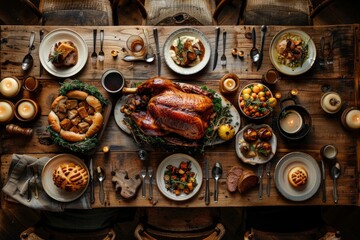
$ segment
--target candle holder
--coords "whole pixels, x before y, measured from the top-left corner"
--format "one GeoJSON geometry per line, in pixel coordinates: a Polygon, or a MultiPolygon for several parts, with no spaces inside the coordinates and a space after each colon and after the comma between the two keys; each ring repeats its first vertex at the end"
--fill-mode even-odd
{"type": "Polygon", "coordinates": [[[263,75],[262,80],[265,84],[275,85],[273,84],[275,84],[281,79],[280,74],[276,69],[270,69],[263,75]]]}
{"type": "Polygon", "coordinates": [[[15,115],[17,119],[23,122],[27,122],[32,120],[38,115],[39,109],[38,104],[34,101],[31,99],[24,99],[26,98],[19,100],[15,105],[15,115]]]}
{"type": "Polygon", "coordinates": [[[233,93],[237,91],[240,85],[240,79],[236,74],[232,73],[227,73],[229,74],[225,74],[220,80],[219,85],[220,92],[223,93],[227,94],[228,93],[233,93]]]}
{"type": "Polygon", "coordinates": [[[0,124],[5,124],[11,122],[11,121],[14,117],[15,116],[14,111],[15,113],[15,107],[13,103],[7,100],[1,99],[0,100],[0,124]]]}
{"type": "Polygon", "coordinates": [[[16,97],[19,93],[21,89],[21,82],[15,77],[4,77],[0,82],[0,94],[5,98],[12,98],[16,97]]]}
{"type": "Polygon", "coordinates": [[[32,76],[28,76],[24,81],[23,86],[24,90],[26,90],[30,92],[35,94],[39,94],[39,91],[40,93],[42,87],[38,79],[32,76]]]}
{"type": "Polygon", "coordinates": [[[324,94],[323,95],[320,101],[321,106],[324,111],[328,113],[333,114],[337,113],[341,108],[342,104],[342,102],[341,98],[339,94],[335,92],[328,92],[324,94]]]}
{"type": "Polygon", "coordinates": [[[348,129],[349,130],[356,130],[360,129],[360,110],[355,107],[347,107],[343,112],[341,116],[341,122],[344,128],[348,129]]]}
{"type": "Polygon", "coordinates": [[[280,104],[281,111],[277,120],[277,124],[279,131],[282,136],[288,140],[292,140],[294,141],[301,140],[306,137],[309,132],[310,132],[312,125],[312,120],[310,115],[308,111],[303,107],[297,104],[294,98],[286,98],[281,101],[280,104]],[[296,116],[300,116],[301,120],[301,124],[300,128],[293,132],[285,131],[282,127],[282,119],[286,118],[287,113],[291,113],[292,112],[297,112],[296,116]],[[287,101],[293,101],[294,105],[288,105],[284,107],[283,104],[287,101]]]}

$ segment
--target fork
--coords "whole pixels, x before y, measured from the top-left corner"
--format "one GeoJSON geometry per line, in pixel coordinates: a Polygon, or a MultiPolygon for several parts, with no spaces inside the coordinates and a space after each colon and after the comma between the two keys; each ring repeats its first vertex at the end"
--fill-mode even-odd
{"type": "Polygon", "coordinates": [[[332,65],[333,63],[333,42],[334,36],[333,38],[333,33],[331,33],[329,45],[329,53],[327,57],[327,65],[332,65]]]}
{"type": "Polygon", "coordinates": [[[34,196],[37,200],[39,196],[38,185],[37,187],[38,171],[38,167],[36,166],[32,166],[33,170],[34,182],[34,189],[35,193],[34,196]]]}
{"type": "Polygon", "coordinates": [[[96,46],[96,45],[97,29],[94,29],[93,32],[93,52],[91,56],[91,59],[93,64],[96,63],[97,59],[96,46]]]}
{"type": "Polygon", "coordinates": [[[147,175],[147,171],[145,167],[143,167],[140,174],[142,179],[142,197],[146,197],[145,181],[146,175],[147,175]]]}
{"type": "Polygon", "coordinates": [[[325,66],[324,55],[324,49],[325,41],[324,37],[321,37],[320,42],[320,51],[319,60],[319,64],[322,68],[323,67],[325,66]]]}
{"type": "Polygon", "coordinates": [[[221,57],[221,64],[224,68],[226,66],[227,62],[225,54],[226,40],[226,31],[224,31],[223,34],[223,53],[221,57]]]}
{"type": "Polygon", "coordinates": [[[103,44],[104,38],[104,30],[100,30],[100,44],[101,46],[99,54],[99,61],[103,62],[104,60],[103,44]]]}
{"type": "Polygon", "coordinates": [[[149,184],[149,200],[152,200],[153,196],[152,189],[152,183],[153,171],[152,167],[150,167],[148,168],[149,184]]]}

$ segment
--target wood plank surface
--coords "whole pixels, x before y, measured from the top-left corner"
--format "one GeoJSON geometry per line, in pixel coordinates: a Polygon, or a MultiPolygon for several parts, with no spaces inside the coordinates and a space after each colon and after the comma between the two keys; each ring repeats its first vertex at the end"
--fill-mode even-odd
{"type": "MultiPolygon", "coordinates": [[[[211,202],[209,207],[252,206],[297,205],[334,205],[332,198],[332,181],[327,173],[326,183],[327,203],[321,202],[321,189],[311,198],[302,202],[296,202],[285,199],[275,187],[273,175],[276,164],[286,153],[299,151],[309,154],[318,162],[320,161],[320,148],[326,144],[334,144],[339,152],[337,157],[342,167],[341,176],[338,182],[339,205],[359,205],[358,186],[359,154],[358,133],[343,129],[340,120],[341,112],[334,115],[327,114],[321,109],[320,99],[325,89],[331,89],[339,93],[344,103],[343,108],[358,105],[358,90],[359,70],[354,63],[358,63],[359,43],[355,38],[359,25],[332,25],[326,26],[297,27],[310,35],[319,49],[321,36],[326,36],[325,53],[326,57],[329,49],[328,37],[330,32],[334,32],[334,65],[332,69],[321,69],[317,61],[309,71],[299,76],[283,76],[275,86],[269,86],[273,93],[280,92],[283,98],[287,97],[290,90],[294,88],[300,90],[297,99],[298,103],[307,109],[311,115],[313,123],[310,133],[304,140],[297,142],[289,142],[281,137],[276,125],[276,120],[280,112],[280,106],[276,107],[272,116],[262,121],[272,126],[277,137],[277,152],[272,161],[271,197],[264,196],[262,200],[258,199],[258,189],[254,188],[244,195],[229,193],[226,187],[226,176],[231,167],[238,164],[244,168],[256,171],[256,167],[242,162],[237,156],[235,150],[235,139],[212,147],[207,147],[204,154],[193,155],[203,168],[205,159],[209,159],[210,167],[220,160],[225,171],[220,181],[220,194],[218,203],[213,202],[214,182],[210,179],[211,202]]],[[[64,80],[53,76],[44,70],[43,75],[39,77],[39,30],[44,29],[46,33],[58,28],[45,26],[1,26],[1,43],[0,58],[1,68],[0,77],[14,76],[22,80],[29,75],[39,78],[43,88],[39,96],[32,96],[41,106],[41,114],[35,121],[28,123],[13,122],[34,129],[34,135],[30,137],[8,135],[1,125],[1,178],[5,182],[13,153],[26,154],[38,157],[50,156],[69,151],[54,145],[45,145],[41,143],[46,137],[47,118],[52,100],[57,96],[60,83],[64,80]],[[36,31],[35,47],[32,51],[34,65],[29,73],[21,72],[21,62],[28,49],[30,31],[36,31]]],[[[253,26],[221,26],[221,31],[227,31],[226,53],[228,61],[227,67],[222,69],[219,58],[216,69],[212,71],[215,40],[215,27],[197,27],[208,39],[212,48],[212,56],[208,65],[199,73],[189,76],[182,76],[175,73],[165,64],[162,50],[162,76],[175,81],[186,82],[201,86],[205,85],[217,91],[220,78],[226,73],[233,72],[241,78],[240,89],[248,83],[260,82],[263,74],[272,67],[268,53],[271,40],[278,32],[287,27],[279,26],[268,26],[264,48],[264,59],[261,69],[257,71],[248,54],[252,46],[251,40],[245,37],[245,33],[250,32],[253,26]],[[234,47],[247,53],[244,60],[232,57],[231,51],[234,47]]],[[[154,201],[150,202],[138,193],[135,199],[125,200],[115,191],[111,178],[111,171],[117,169],[127,170],[130,177],[140,173],[141,165],[137,153],[139,148],[131,137],[118,127],[112,113],[98,149],[93,158],[95,166],[104,166],[106,170],[105,191],[108,196],[109,207],[121,207],[134,206],[147,207],[151,206],[164,207],[207,207],[204,202],[205,183],[194,198],[184,202],[175,202],[164,197],[158,190],[154,182],[154,201]],[[101,150],[103,146],[110,146],[110,153],[104,154],[101,150]]],[[[92,39],[92,27],[71,27],[83,37],[88,47],[89,55],[87,63],[83,69],[73,77],[95,86],[115,105],[121,95],[108,95],[101,86],[100,80],[102,75],[106,70],[114,68],[122,72],[129,85],[134,82],[143,81],[157,74],[156,60],[152,63],[138,62],[125,62],[121,60],[124,55],[122,48],[126,48],[126,40],[132,34],[142,34],[142,29],[147,28],[150,35],[150,43],[154,46],[152,27],[126,26],[96,27],[105,30],[105,39],[104,43],[105,61],[103,65],[98,62],[95,69],[91,64],[90,56],[93,50],[92,39]],[[110,54],[111,50],[120,51],[118,59],[113,59],[110,54]]],[[[155,170],[162,159],[173,153],[170,148],[168,151],[153,149],[149,152],[151,165],[155,170]]],[[[161,49],[170,33],[180,27],[158,27],[160,45],[161,49]]],[[[95,180],[95,194],[96,200],[92,207],[105,207],[100,204],[98,196],[99,186],[95,180]]],[[[237,94],[226,95],[238,111],[237,94]]],[[[256,27],[258,47],[260,42],[260,26],[256,27]]],[[[250,122],[242,116],[241,128],[250,122]]],[[[7,201],[2,201],[2,207],[6,206],[7,201]]],[[[96,46],[99,52],[99,39],[96,46]]],[[[220,46],[219,56],[223,53],[220,46]]],[[[218,45],[222,46],[222,37],[218,45]]],[[[329,174],[329,165],[325,169],[329,174]]],[[[268,180],[264,179],[265,187],[268,180]]]]}

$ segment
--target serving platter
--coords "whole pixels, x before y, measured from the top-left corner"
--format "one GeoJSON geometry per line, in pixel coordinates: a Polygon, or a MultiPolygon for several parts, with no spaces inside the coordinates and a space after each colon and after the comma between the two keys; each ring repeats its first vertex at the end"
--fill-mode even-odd
{"type": "Polygon", "coordinates": [[[276,69],[282,73],[288,75],[293,75],[293,76],[302,74],[308,71],[313,65],[315,61],[316,57],[316,47],[313,41],[309,35],[303,31],[296,29],[284,29],[277,33],[273,38],[270,44],[269,50],[269,54],[271,62],[276,69]],[[276,49],[277,45],[282,39],[285,34],[295,35],[300,36],[303,41],[307,42],[308,46],[308,54],[305,58],[303,62],[302,66],[295,67],[293,68],[278,62],[278,57],[279,55],[276,49]]]}
{"type": "MultiPolygon", "coordinates": [[[[115,121],[121,130],[128,134],[131,134],[131,131],[127,125],[124,120],[126,116],[125,114],[121,112],[121,106],[125,104],[130,96],[131,95],[127,95],[122,97],[118,99],[114,107],[114,115],[115,121]]],[[[221,95],[216,93],[215,96],[221,98],[223,107],[228,106],[230,106],[230,113],[232,116],[232,120],[231,124],[234,128],[236,133],[239,131],[241,123],[241,118],[238,111],[237,110],[228,100],[221,95]]],[[[224,142],[226,141],[219,138],[218,138],[210,144],[213,145],[219,144],[224,142]]]]}
{"type": "Polygon", "coordinates": [[[164,44],[163,53],[165,61],[169,68],[175,72],[184,75],[189,75],[194,74],[202,70],[208,63],[210,59],[211,53],[211,47],[210,43],[203,33],[196,29],[192,28],[182,28],[175,31],[169,35],[164,44]],[[188,36],[193,37],[201,41],[204,47],[205,51],[204,55],[200,62],[194,66],[190,67],[184,67],[177,65],[174,61],[171,56],[170,51],[171,46],[174,41],[183,36],[188,36]]]}
{"type": "Polygon", "coordinates": [[[251,123],[242,128],[236,135],[235,149],[238,157],[245,163],[247,163],[253,165],[262,164],[266,163],[272,159],[276,152],[277,146],[277,138],[272,129],[269,125],[265,124],[259,124],[261,125],[253,124],[251,123]],[[245,142],[243,135],[244,131],[245,130],[249,128],[250,127],[256,130],[265,127],[271,130],[272,132],[272,136],[269,142],[271,145],[271,153],[270,155],[266,157],[258,154],[254,157],[246,157],[240,150],[240,145],[245,142]]]}
{"type": "Polygon", "coordinates": [[[53,75],[57,77],[64,78],[73,76],[79,72],[85,65],[87,61],[88,57],[88,48],[86,43],[82,36],[76,32],[66,28],[59,28],[48,33],[44,38],[40,45],[39,50],[39,55],[40,61],[43,66],[46,70],[48,72],[53,75]],[[73,42],[78,51],[78,61],[74,66],[65,68],[63,67],[56,67],[48,60],[49,54],[52,50],[55,44],[60,41],[69,41],[73,42]]]}
{"type": "Polygon", "coordinates": [[[188,155],[179,153],[178,153],[170,155],[163,160],[162,161],[157,168],[156,175],[156,179],[157,185],[161,193],[168,198],[177,201],[184,201],[189,199],[193,197],[200,189],[201,188],[203,175],[202,174],[202,170],[198,162],[192,157],[188,155]],[[179,165],[182,161],[191,161],[191,171],[195,172],[196,176],[195,174],[196,181],[198,185],[195,187],[193,191],[188,194],[183,193],[183,192],[179,195],[177,195],[167,190],[165,186],[164,175],[167,166],[170,165],[178,167],[179,165]]]}
{"type": "Polygon", "coordinates": [[[321,175],[319,166],[315,159],[311,156],[305,153],[301,152],[291,152],[282,157],[277,164],[275,168],[274,176],[275,182],[276,187],[283,196],[288,199],[294,201],[303,201],[308,199],[312,197],[317,191],[320,185],[321,179],[321,175]],[[308,175],[307,183],[304,188],[296,189],[292,187],[288,180],[288,175],[290,170],[294,167],[299,167],[303,167],[307,171],[308,175]]]}
{"type": "Polygon", "coordinates": [[[41,180],[44,191],[52,198],[58,201],[63,202],[70,202],[78,198],[83,195],[87,188],[89,181],[84,189],[78,191],[72,192],[68,192],[56,186],[53,181],[53,173],[56,168],[60,165],[64,163],[73,163],[79,165],[86,170],[89,176],[89,171],[85,163],[79,158],[71,154],[60,154],[53,157],[45,164],[41,174],[41,180]]]}

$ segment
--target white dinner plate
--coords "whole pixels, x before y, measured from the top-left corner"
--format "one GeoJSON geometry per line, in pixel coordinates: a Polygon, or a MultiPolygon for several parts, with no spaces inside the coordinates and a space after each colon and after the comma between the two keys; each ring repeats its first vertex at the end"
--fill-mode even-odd
{"type": "Polygon", "coordinates": [[[88,48],[86,43],[84,39],[76,32],[69,29],[61,28],[63,29],[57,29],[48,33],[44,38],[40,45],[39,51],[39,55],[40,61],[44,68],[51,74],[57,77],[65,78],[70,77],[78,73],[85,65],[87,61],[88,55],[88,48]],[[50,52],[51,52],[55,44],[60,41],[65,41],[67,40],[72,41],[78,50],[78,59],[77,64],[71,67],[63,68],[56,67],[48,60],[50,52]]]}
{"type": "Polygon", "coordinates": [[[67,163],[71,162],[75,164],[79,165],[85,169],[89,176],[89,171],[87,167],[83,161],[79,158],[71,154],[59,154],[49,159],[42,170],[41,179],[44,191],[52,198],[58,201],[63,202],[70,202],[78,198],[83,195],[87,188],[89,181],[84,189],[78,191],[70,192],[61,189],[54,184],[53,177],[53,173],[56,168],[63,163],[67,163]]]}
{"type": "MultiPolygon", "coordinates": [[[[131,132],[127,125],[124,123],[125,114],[120,111],[121,110],[121,106],[125,104],[127,100],[130,95],[126,95],[128,96],[123,96],[117,100],[117,101],[114,108],[114,115],[115,121],[122,131],[123,130],[126,134],[131,134],[131,132]]],[[[221,97],[223,106],[229,105],[230,107],[230,113],[232,116],[232,120],[231,124],[234,128],[236,133],[239,131],[241,123],[241,118],[236,108],[226,99],[223,96],[216,93],[216,96],[221,97]]],[[[213,145],[219,144],[224,142],[226,141],[219,138],[210,144],[213,145]]]]}
{"type": "Polygon", "coordinates": [[[203,175],[202,174],[202,170],[199,164],[194,158],[190,156],[185,154],[178,153],[169,156],[164,159],[159,165],[157,169],[156,175],[156,179],[157,185],[162,194],[168,198],[177,201],[183,201],[191,198],[201,189],[203,175]],[[191,161],[191,171],[195,172],[196,180],[198,185],[197,185],[191,193],[187,194],[183,193],[183,192],[179,195],[178,196],[173,193],[172,193],[165,188],[164,173],[166,171],[166,167],[169,165],[176,166],[174,167],[179,167],[179,164],[183,161],[191,161]]]}
{"type": "Polygon", "coordinates": [[[306,72],[311,68],[315,61],[316,57],[316,47],[313,41],[310,36],[306,33],[300,30],[294,29],[284,29],[275,35],[272,40],[270,44],[269,51],[270,59],[275,68],[282,73],[288,75],[298,75],[302,74],[306,72]],[[302,67],[298,67],[292,68],[283,64],[278,63],[277,59],[278,55],[277,50],[276,52],[276,47],[283,35],[288,33],[299,36],[301,37],[303,41],[307,42],[308,40],[308,55],[304,60],[302,67]]]}
{"type": "Polygon", "coordinates": [[[318,164],[315,159],[311,156],[307,154],[300,152],[291,152],[281,158],[277,164],[275,168],[274,176],[275,180],[275,184],[280,193],[286,198],[290,200],[297,201],[303,201],[308,199],[312,197],[317,191],[320,185],[321,179],[320,169],[318,164]],[[288,174],[291,169],[296,166],[304,167],[308,174],[308,179],[306,184],[304,188],[297,189],[291,186],[288,180],[288,174]]]}
{"type": "Polygon", "coordinates": [[[265,124],[255,125],[257,124],[248,124],[237,133],[236,138],[235,146],[236,152],[238,156],[243,162],[251,164],[251,165],[262,164],[266,163],[272,159],[276,152],[277,146],[277,139],[275,134],[271,127],[269,125],[265,124]],[[245,156],[241,153],[240,148],[241,143],[246,142],[243,137],[243,131],[248,128],[251,127],[256,130],[262,128],[260,127],[265,127],[271,130],[272,132],[272,136],[269,142],[271,145],[272,150],[270,155],[267,157],[259,155],[250,158],[245,156]]]}
{"type": "Polygon", "coordinates": [[[166,40],[164,46],[163,52],[166,64],[175,72],[184,75],[189,75],[194,74],[202,70],[208,63],[210,59],[211,53],[211,46],[208,40],[204,35],[203,33],[196,29],[192,28],[183,28],[177,30],[170,34],[170,35],[166,40]],[[203,58],[199,63],[194,66],[190,67],[184,67],[177,65],[171,57],[170,54],[170,49],[172,44],[174,40],[175,40],[182,36],[189,36],[197,38],[203,43],[205,49],[205,53],[203,58]]]}

